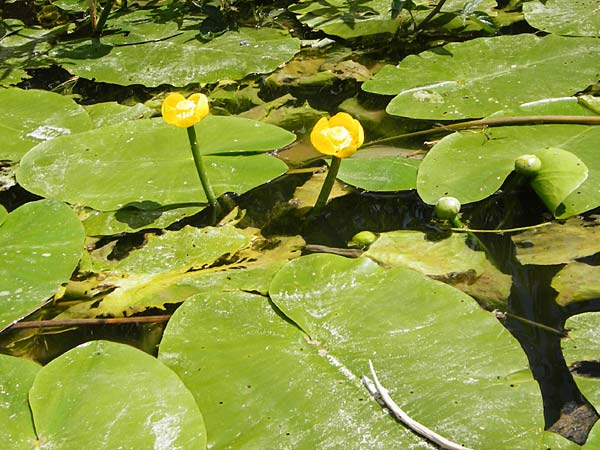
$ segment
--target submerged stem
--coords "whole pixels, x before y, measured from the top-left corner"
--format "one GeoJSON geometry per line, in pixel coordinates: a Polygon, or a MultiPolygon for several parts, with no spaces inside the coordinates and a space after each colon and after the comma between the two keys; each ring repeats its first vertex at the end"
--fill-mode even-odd
{"type": "Polygon", "coordinates": [[[112,9],[113,3],[114,5],[114,0],[107,0],[102,10],[102,12],[99,18],[95,28],[95,33],[97,36],[101,35],[103,29],[105,25],[109,15],[112,9]]]}
{"type": "Polygon", "coordinates": [[[314,215],[318,214],[323,208],[327,202],[338,173],[341,162],[341,158],[335,157],[337,156],[332,156],[332,160],[325,180],[318,198],[314,206],[311,214],[314,215]]]}
{"type": "Polygon", "coordinates": [[[209,181],[204,164],[203,164],[196,134],[194,126],[189,126],[187,130],[190,146],[193,156],[197,171],[209,204],[216,208],[218,205],[216,196],[209,181]]]}

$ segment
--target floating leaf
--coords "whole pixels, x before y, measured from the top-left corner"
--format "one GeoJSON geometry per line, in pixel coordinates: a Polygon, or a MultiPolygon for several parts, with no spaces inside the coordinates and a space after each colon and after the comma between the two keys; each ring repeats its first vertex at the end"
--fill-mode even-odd
{"type": "Polygon", "coordinates": [[[568,264],[556,274],[552,280],[551,287],[558,292],[556,301],[560,306],[565,306],[573,302],[585,301],[587,300],[600,299],[600,267],[577,262],[573,262],[568,264]]]}
{"type": "Polygon", "coordinates": [[[456,289],[429,279],[415,271],[405,268],[383,269],[366,258],[350,259],[324,254],[316,254],[290,261],[276,276],[269,291],[272,300],[281,311],[302,329],[327,352],[332,363],[355,375],[368,373],[368,359],[380,370],[381,383],[402,403],[402,408],[413,418],[455,442],[478,449],[515,448],[532,449],[544,427],[538,388],[527,368],[527,361],[519,345],[494,317],[481,309],[472,299],[456,289]]]}
{"type": "Polygon", "coordinates": [[[2,224],[8,215],[8,213],[4,206],[0,205],[0,225],[2,225],[2,224]]]}
{"type": "Polygon", "coordinates": [[[108,102],[104,103],[100,103],[84,106],[89,115],[94,128],[99,128],[105,126],[119,124],[130,120],[134,120],[153,117],[154,111],[143,104],[138,103],[134,106],[128,106],[119,104],[115,102],[108,102]]]}
{"type": "Polygon", "coordinates": [[[506,302],[511,291],[512,280],[510,276],[502,273],[488,261],[484,252],[471,250],[466,244],[467,234],[453,234],[443,240],[430,241],[423,232],[403,230],[382,233],[363,255],[387,267],[405,267],[410,268],[454,286],[477,299],[481,304],[491,309],[499,307],[506,307],[506,302]]]}
{"type": "MultiPolygon", "coordinates": [[[[539,152],[543,156],[549,156],[544,178],[551,183],[538,184],[539,192],[545,196],[551,208],[575,186],[580,185],[553,210],[557,217],[564,218],[587,211],[600,204],[598,193],[600,189],[600,159],[595,149],[600,143],[600,127],[581,125],[532,125],[528,126],[507,126],[490,128],[480,133],[469,130],[452,134],[439,141],[426,156],[420,166],[417,179],[417,188],[420,196],[425,202],[433,204],[441,197],[450,195],[460,200],[463,204],[481,200],[496,192],[514,168],[514,161],[518,156],[539,152]],[[551,151],[544,148],[557,148],[574,155],[551,151]],[[587,167],[588,175],[586,180],[583,164],[587,167]],[[565,187],[565,174],[569,182],[565,187]]],[[[591,111],[579,104],[575,98],[549,99],[497,114],[492,117],[534,115],[595,115],[591,111]]]]}
{"type": "Polygon", "coordinates": [[[28,403],[28,393],[36,375],[40,369],[39,365],[31,361],[0,354],[0,421],[3,425],[0,429],[0,439],[6,448],[17,449],[34,448],[33,443],[36,438],[35,432],[28,403]]]}
{"type": "Polygon", "coordinates": [[[515,235],[511,238],[515,244],[517,252],[516,256],[521,264],[553,265],[565,263],[600,252],[600,226],[594,222],[584,221],[577,218],[572,218],[564,222],[556,222],[544,227],[532,229],[515,235]]]}
{"type": "Polygon", "coordinates": [[[280,450],[294,448],[388,449],[390,445],[405,448],[425,449],[430,447],[382,413],[377,404],[369,400],[369,395],[359,383],[356,374],[350,373],[324,350],[320,350],[299,330],[281,318],[264,297],[246,292],[207,293],[190,299],[178,309],[168,324],[159,349],[159,358],[176,372],[194,395],[203,413],[209,438],[209,447],[214,449],[245,448],[280,450]]]}
{"type": "Polygon", "coordinates": [[[79,448],[83,442],[87,447],[100,450],[120,448],[189,449],[206,449],[206,432],[201,414],[193,397],[174,373],[150,355],[126,345],[104,341],[91,341],[71,350],[51,362],[40,370],[31,389],[29,398],[37,435],[46,448],[79,448]]]}
{"type": "Polygon", "coordinates": [[[598,37],[600,34],[600,8],[597,0],[549,0],[543,1],[536,0],[523,2],[523,9],[524,17],[530,25],[543,31],[562,35],[577,36],[589,36],[598,37]]]}
{"type": "Polygon", "coordinates": [[[30,149],[41,142],[48,141],[56,137],[85,131],[91,129],[91,121],[84,109],[69,98],[55,93],[39,90],[24,90],[16,88],[0,89],[0,103],[2,107],[0,111],[0,140],[4,143],[0,152],[0,159],[5,160],[17,161],[30,149]]]}
{"type": "Polygon", "coordinates": [[[68,206],[59,202],[48,200],[42,200],[25,204],[9,214],[0,228],[0,330],[31,312],[47,301],[63,283],[69,280],[81,257],[84,243],[84,233],[80,222],[68,206]]]}
{"type": "MultiPolygon", "coordinates": [[[[22,186],[32,192],[105,211],[117,210],[127,205],[149,205],[150,209],[173,204],[207,202],[196,171],[186,133],[182,130],[165,124],[161,119],[132,121],[54,140],[39,145],[24,157],[16,176],[22,186]]],[[[237,117],[217,117],[210,116],[196,126],[201,148],[207,168],[208,176],[217,195],[232,191],[242,193],[285,173],[287,166],[279,160],[268,155],[257,154],[285,146],[294,140],[294,135],[275,126],[237,117]]]]}
{"type": "Polygon", "coordinates": [[[576,156],[572,153],[558,148],[544,148],[531,151],[531,153],[539,158],[542,162],[542,166],[530,183],[532,187],[549,210],[556,216],[561,216],[566,208],[562,203],[588,178],[588,170],[585,164],[576,156]]]}
{"type": "Polygon", "coordinates": [[[363,150],[358,152],[351,158],[345,159],[338,173],[338,178],[348,184],[369,191],[396,191],[407,190],[416,188],[417,169],[420,163],[419,160],[411,159],[400,156],[377,156],[377,152],[373,152],[370,150],[363,150]]]}
{"type": "Polygon", "coordinates": [[[162,229],[167,227],[177,221],[197,213],[204,207],[202,206],[194,206],[173,205],[154,209],[140,209],[132,206],[115,211],[104,212],[93,210],[84,210],[79,213],[79,217],[82,222],[87,236],[112,235],[122,233],[130,233],[149,228],[157,228],[162,229]]]}
{"type": "Polygon", "coordinates": [[[443,47],[408,56],[397,66],[386,66],[370,80],[363,84],[363,89],[368,92],[396,96],[388,105],[387,112],[394,115],[423,119],[450,120],[485,116],[502,109],[510,108],[517,104],[555,96],[572,95],[597,81],[598,75],[596,60],[600,47],[600,41],[590,38],[570,38],[551,35],[541,38],[528,34],[475,39],[460,43],[450,43],[443,47]]]}
{"type": "Polygon", "coordinates": [[[128,42],[133,38],[128,34],[126,43],[121,36],[105,37],[100,41],[87,40],[57,45],[49,54],[66,69],[78,76],[98,81],[124,85],[141,84],[149,87],[167,84],[183,86],[193,83],[211,83],[224,79],[238,80],[251,73],[269,73],[293,57],[299,50],[299,40],[282,31],[268,28],[241,28],[237,31],[230,31],[206,43],[197,40],[197,31],[180,31],[173,29],[170,36],[155,38],[154,33],[166,34],[165,24],[153,23],[143,23],[129,28],[138,42],[128,42]]]}

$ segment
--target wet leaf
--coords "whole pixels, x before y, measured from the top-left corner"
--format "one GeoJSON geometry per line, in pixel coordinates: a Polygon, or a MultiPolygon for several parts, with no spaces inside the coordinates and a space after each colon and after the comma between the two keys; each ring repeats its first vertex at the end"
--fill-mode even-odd
{"type": "Polygon", "coordinates": [[[350,373],[324,350],[317,347],[315,342],[308,341],[302,332],[279,316],[264,297],[245,292],[207,293],[190,299],[176,311],[165,331],[158,358],[175,371],[194,395],[204,415],[210,447],[214,449],[239,448],[268,448],[274,450],[300,448],[387,449],[391,445],[421,449],[432,448],[383,414],[377,404],[373,402],[356,377],[362,375],[350,373]]]}
{"type": "Polygon", "coordinates": [[[397,96],[387,105],[387,112],[393,115],[432,120],[453,120],[480,117],[523,103],[555,96],[572,95],[597,81],[596,55],[600,50],[600,42],[591,38],[570,38],[551,35],[541,38],[528,34],[474,39],[466,42],[448,44],[443,47],[406,57],[398,66],[387,65],[370,80],[363,84],[363,89],[368,92],[397,96]],[[472,55],[479,55],[475,60],[472,55]]]}
{"type": "Polygon", "coordinates": [[[344,160],[340,167],[338,174],[338,178],[346,183],[358,188],[368,191],[396,191],[407,190],[416,188],[417,169],[420,163],[419,160],[411,159],[400,156],[378,156],[377,151],[363,150],[358,152],[350,158],[344,160]]]}
{"type": "MultiPolygon", "coordinates": [[[[533,181],[533,185],[547,202],[548,206],[557,217],[564,218],[584,212],[599,205],[598,191],[600,187],[600,159],[595,149],[600,143],[600,127],[581,125],[533,125],[494,127],[480,132],[468,130],[451,134],[437,143],[426,156],[420,166],[417,181],[418,192],[425,202],[433,204],[441,197],[450,195],[460,200],[463,204],[482,200],[497,191],[514,168],[514,161],[519,156],[538,152],[547,159],[546,168],[541,170],[544,183],[533,181]],[[584,164],[589,175],[585,179],[584,164]],[[568,153],[548,149],[555,148],[568,153]],[[568,194],[576,186],[575,190],[568,194]]],[[[553,115],[595,115],[592,111],[577,103],[577,99],[572,98],[550,99],[525,105],[515,110],[502,112],[493,116],[553,115]]]]}
{"type": "Polygon", "coordinates": [[[600,267],[577,262],[573,262],[568,264],[556,274],[552,280],[551,287],[559,293],[555,301],[562,306],[575,302],[597,299],[600,299],[600,267]]]}
{"type": "Polygon", "coordinates": [[[565,263],[600,252],[600,226],[594,222],[586,221],[576,218],[572,218],[564,222],[556,222],[544,227],[532,229],[519,234],[513,235],[512,239],[515,244],[517,252],[516,256],[521,264],[553,265],[565,263]]]}
{"type": "Polygon", "coordinates": [[[81,257],[84,241],[83,229],[78,219],[68,206],[60,202],[48,200],[27,203],[10,213],[0,227],[0,329],[25,316],[46,302],[62,284],[69,280],[81,257]]]}
{"type": "Polygon", "coordinates": [[[524,17],[530,25],[543,31],[562,35],[575,36],[588,36],[597,37],[600,33],[600,7],[597,0],[551,0],[543,1],[536,0],[523,3],[523,7],[524,17]]]}
{"type": "Polygon", "coordinates": [[[203,206],[194,206],[172,205],[167,207],[152,209],[140,209],[132,206],[115,211],[111,211],[105,212],[87,209],[83,210],[78,214],[82,222],[87,236],[112,235],[122,233],[130,233],[149,228],[157,228],[162,229],[167,227],[177,221],[195,214],[201,210],[203,206]]]}
{"type": "Polygon", "coordinates": [[[500,307],[504,308],[511,290],[512,280],[510,276],[502,273],[488,261],[484,252],[471,250],[466,244],[467,234],[453,234],[444,239],[434,241],[428,240],[424,233],[415,231],[402,230],[382,233],[363,255],[387,267],[404,267],[412,269],[456,287],[475,298],[488,309],[492,309],[500,307]]]}
{"type": "MultiPolygon", "coordinates": [[[[18,182],[29,191],[48,197],[52,197],[104,211],[112,211],[128,206],[137,206],[147,209],[154,209],[173,204],[207,202],[198,177],[185,131],[165,124],[162,119],[132,121],[62,138],[39,145],[24,158],[17,173],[18,182]]],[[[203,155],[209,178],[217,195],[229,192],[243,193],[286,172],[287,166],[279,160],[268,155],[259,154],[287,145],[295,139],[294,135],[275,126],[237,117],[222,117],[210,116],[196,126],[203,155]]]]}
{"type": "MultiPolygon", "coordinates": [[[[176,28],[165,28],[165,24],[143,22],[138,24],[131,23],[127,26],[131,33],[124,38],[120,36],[106,37],[99,42],[88,40],[61,44],[52,49],[51,56],[74,75],[98,81],[124,85],[141,84],[151,87],[167,84],[175,86],[183,86],[193,83],[211,83],[224,79],[238,80],[251,73],[269,73],[293,57],[299,50],[299,40],[282,31],[268,28],[241,28],[237,31],[230,31],[205,43],[200,41],[196,30],[183,31],[176,28]]],[[[173,27],[174,23],[169,23],[169,27],[173,27]]]]}
{"type": "Polygon", "coordinates": [[[480,309],[476,302],[456,289],[429,279],[413,270],[404,268],[383,269],[366,258],[350,259],[324,254],[315,254],[291,261],[276,276],[269,291],[272,300],[281,311],[302,329],[327,352],[330,363],[354,375],[368,374],[368,358],[373,361],[383,383],[410,416],[455,442],[477,449],[514,448],[531,449],[543,430],[543,421],[538,389],[529,372],[526,359],[519,345],[492,315],[480,309]]]}
{"type": "Polygon", "coordinates": [[[94,128],[99,128],[104,126],[120,124],[126,121],[152,117],[155,112],[143,104],[138,103],[134,106],[128,106],[113,102],[105,102],[84,106],[89,115],[94,128]]]}
{"type": "Polygon", "coordinates": [[[28,402],[28,393],[36,375],[40,369],[39,365],[31,361],[0,354],[0,421],[3,425],[0,429],[0,439],[5,447],[15,449],[33,448],[33,442],[36,438],[28,402]]]}
{"type": "Polygon", "coordinates": [[[17,161],[30,149],[41,142],[48,141],[62,135],[68,135],[85,131],[91,129],[91,121],[84,109],[69,98],[55,93],[39,90],[25,90],[16,88],[0,89],[0,103],[2,107],[0,111],[0,140],[4,143],[0,152],[0,159],[5,160],[17,161]]]}
{"type": "Polygon", "coordinates": [[[99,450],[121,448],[206,449],[206,432],[201,414],[193,397],[174,373],[150,355],[126,345],[105,341],[91,341],[69,351],[51,362],[40,370],[31,389],[29,397],[37,434],[43,445],[49,448],[78,448],[83,441],[90,447],[99,450]]]}

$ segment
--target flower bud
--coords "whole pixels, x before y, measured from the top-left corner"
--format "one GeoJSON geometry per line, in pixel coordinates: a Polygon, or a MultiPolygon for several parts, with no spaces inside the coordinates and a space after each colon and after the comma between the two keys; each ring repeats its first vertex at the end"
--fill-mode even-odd
{"type": "Polygon", "coordinates": [[[540,159],[535,155],[529,155],[525,154],[527,155],[522,155],[515,159],[514,167],[516,172],[522,175],[529,176],[533,176],[537,174],[542,167],[542,163],[540,159]]]}
{"type": "Polygon", "coordinates": [[[441,220],[445,220],[452,221],[457,215],[460,212],[461,206],[460,202],[454,197],[441,197],[436,203],[434,211],[435,216],[441,220]]]}

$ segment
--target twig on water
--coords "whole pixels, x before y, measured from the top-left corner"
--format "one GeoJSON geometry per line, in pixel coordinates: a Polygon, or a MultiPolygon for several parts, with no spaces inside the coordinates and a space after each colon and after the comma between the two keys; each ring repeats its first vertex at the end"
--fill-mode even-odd
{"type": "Polygon", "coordinates": [[[5,329],[11,329],[59,327],[67,327],[87,325],[108,325],[150,323],[157,323],[169,321],[171,315],[158,315],[156,316],[140,316],[132,317],[110,318],[73,319],[57,320],[48,320],[30,321],[16,322],[5,329]]]}
{"type": "Polygon", "coordinates": [[[362,376],[362,383],[378,403],[389,411],[395,418],[417,434],[435,444],[439,445],[441,449],[448,450],[472,450],[468,448],[455,443],[436,433],[408,416],[394,401],[389,395],[387,389],[382,386],[379,381],[371,361],[369,360],[370,371],[373,378],[373,381],[366,376],[362,376]]]}

